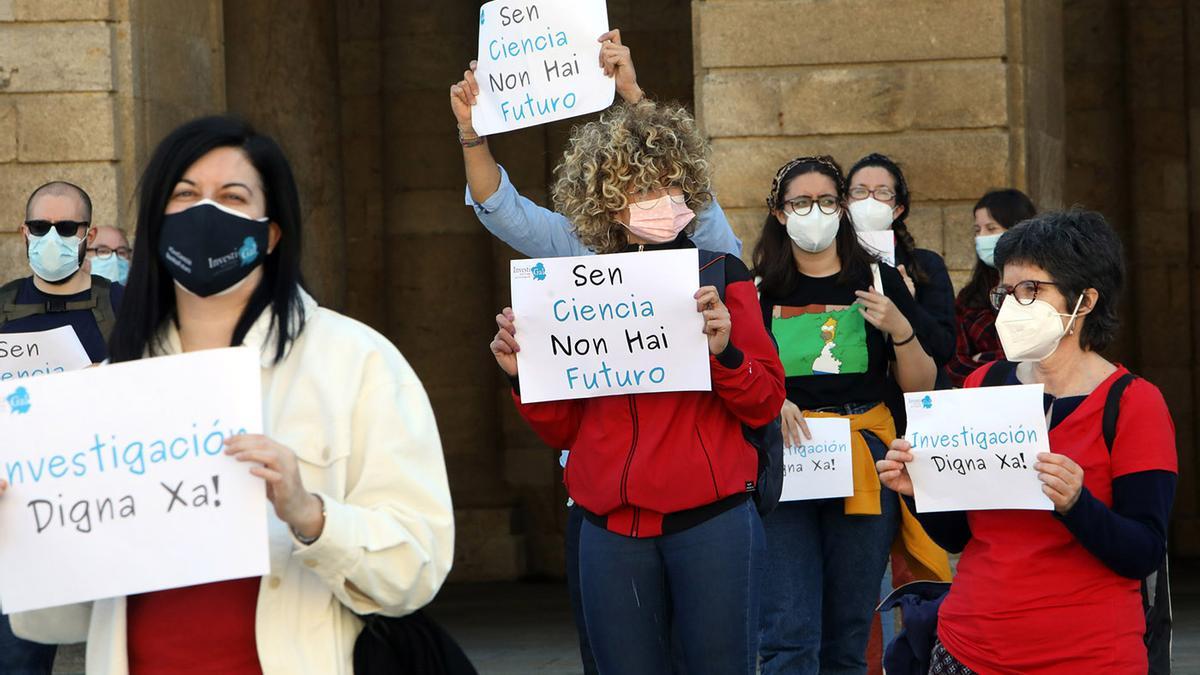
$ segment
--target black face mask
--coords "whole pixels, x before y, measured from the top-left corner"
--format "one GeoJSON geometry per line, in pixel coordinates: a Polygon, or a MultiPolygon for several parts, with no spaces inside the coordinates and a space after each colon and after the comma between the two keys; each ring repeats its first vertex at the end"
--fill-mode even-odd
{"type": "Polygon", "coordinates": [[[209,200],[204,200],[184,211],[166,216],[162,228],[158,253],[172,278],[186,289],[201,297],[208,297],[225,291],[244,279],[262,262],[267,253],[269,227],[267,219],[254,220],[220,206],[209,200]]]}

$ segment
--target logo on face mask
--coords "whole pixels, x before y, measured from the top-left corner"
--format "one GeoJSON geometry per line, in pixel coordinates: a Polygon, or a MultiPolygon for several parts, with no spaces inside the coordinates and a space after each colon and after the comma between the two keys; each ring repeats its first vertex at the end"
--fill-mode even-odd
{"type": "Polygon", "coordinates": [[[30,397],[25,387],[18,387],[15,391],[6,398],[8,404],[10,408],[10,414],[27,414],[31,407],[30,397]]]}
{"type": "Polygon", "coordinates": [[[258,249],[257,244],[253,237],[246,237],[238,253],[243,267],[251,264],[258,258],[258,249]]]}

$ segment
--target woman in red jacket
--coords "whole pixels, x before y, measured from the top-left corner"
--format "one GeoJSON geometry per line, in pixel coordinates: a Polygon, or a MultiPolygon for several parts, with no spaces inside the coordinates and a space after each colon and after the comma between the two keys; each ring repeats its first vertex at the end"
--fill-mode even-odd
{"type": "MultiPolygon", "coordinates": [[[[765,547],[761,521],[751,498],[757,477],[757,451],[744,439],[743,425],[762,426],[776,417],[784,397],[782,365],[764,327],[752,279],[740,259],[725,256],[725,300],[712,285],[695,292],[697,311],[704,315],[713,391],[627,395],[531,404],[522,404],[517,376],[518,334],[511,308],[496,316],[499,329],[490,347],[511,381],[519,412],[548,445],[572,451],[564,477],[571,497],[587,513],[580,540],[580,575],[587,632],[601,673],[658,675],[671,670],[671,637],[675,637],[688,673],[754,674],[758,640],[757,588],[765,547]]],[[[620,106],[575,131],[557,174],[554,195],[556,210],[570,217],[582,242],[600,254],[694,247],[687,236],[696,208],[706,201],[710,183],[707,145],[686,109],[644,103],[620,106]]]]}

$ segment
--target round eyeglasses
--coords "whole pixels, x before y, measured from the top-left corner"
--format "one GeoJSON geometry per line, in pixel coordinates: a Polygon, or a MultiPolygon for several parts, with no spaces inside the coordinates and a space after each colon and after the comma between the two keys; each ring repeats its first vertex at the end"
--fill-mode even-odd
{"type": "Polygon", "coordinates": [[[1036,300],[1040,286],[1058,286],[1055,282],[1036,280],[1026,280],[1010,286],[1000,285],[990,291],[989,298],[994,309],[999,310],[1002,306],[1006,296],[1012,295],[1020,305],[1030,305],[1036,300]]]}
{"type": "Polygon", "coordinates": [[[821,212],[827,215],[832,215],[837,212],[839,204],[836,197],[829,195],[824,195],[814,198],[807,196],[800,196],[783,202],[782,210],[786,213],[802,216],[808,215],[812,211],[814,204],[819,208],[821,212]]]}

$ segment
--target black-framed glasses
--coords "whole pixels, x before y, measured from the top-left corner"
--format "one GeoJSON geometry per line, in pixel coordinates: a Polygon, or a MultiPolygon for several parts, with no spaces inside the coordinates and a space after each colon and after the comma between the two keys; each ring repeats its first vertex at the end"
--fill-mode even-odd
{"type": "Polygon", "coordinates": [[[92,248],[88,248],[87,252],[97,258],[103,259],[107,259],[115,253],[120,257],[127,260],[131,257],[132,249],[126,246],[121,246],[114,249],[107,246],[102,245],[92,248]]]}
{"type": "Polygon", "coordinates": [[[862,200],[872,196],[879,200],[884,202],[892,200],[896,197],[896,193],[892,189],[885,186],[881,186],[873,189],[868,188],[865,186],[860,185],[851,187],[848,194],[853,200],[862,200]]]}
{"type": "Polygon", "coordinates": [[[1041,286],[1058,286],[1055,282],[1036,280],[1025,280],[1011,286],[999,285],[990,292],[990,300],[994,309],[999,310],[1002,306],[1006,296],[1012,295],[1020,305],[1026,306],[1032,304],[1037,298],[1037,294],[1041,286]]]}
{"type": "Polygon", "coordinates": [[[90,221],[71,221],[65,220],[54,222],[43,220],[29,220],[24,223],[33,237],[42,237],[49,233],[50,229],[54,228],[60,237],[68,237],[75,236],[80,227],[86,228],[90,225],[90,221]]]}
{"type": "Polygon", "coordinates": [[[808,196],[800,196],[783,202],[782,209],[786,213],[802,216],[808,215],[812,211],[814,204],[819,208],[821,212],[827,215],[831,215],[837,212],[839,206],[837,197],[830,195],[822,195],[814,199],[808,196]]]}

